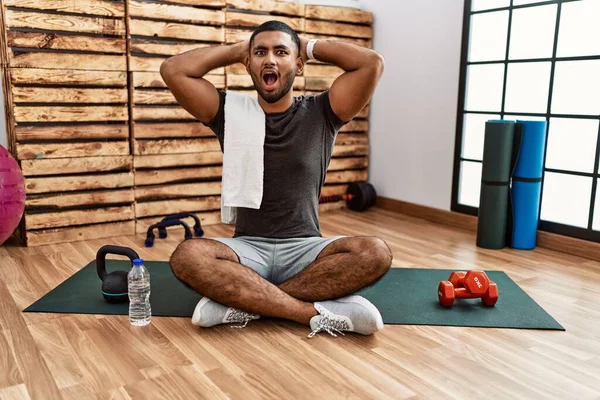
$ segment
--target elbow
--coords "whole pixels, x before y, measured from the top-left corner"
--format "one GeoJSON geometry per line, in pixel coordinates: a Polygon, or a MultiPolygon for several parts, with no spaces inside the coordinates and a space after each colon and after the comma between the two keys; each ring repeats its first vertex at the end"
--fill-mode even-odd
{"type": "Polygon", "coordinates": [[[385,60],[383,56],[379,53],[373,51],[371,64],[375,70],[378,76],[380,76],[383,74],[385,67],[385,60]]]}
{"type": "Polygon", "coordinates": [[[161,76],[165,82],[168,78],[173,72],[173,66],[174,62],[173,57],[170,57],[163,61],[160,66],[159,71],[161,76]]]}
{"type": "Polygon", "coordinates": [[[362,62],[362,66],[365,70],[369,71],[369,75],[378,80],[383,74],[385,67],[385,60],[383,56],[379,53],[373,50],[368,50],[362,62]]]}

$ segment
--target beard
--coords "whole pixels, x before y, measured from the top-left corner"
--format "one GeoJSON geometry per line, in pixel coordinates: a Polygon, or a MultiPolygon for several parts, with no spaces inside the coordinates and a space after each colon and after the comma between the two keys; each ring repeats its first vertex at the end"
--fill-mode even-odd
{"type": "Polygon", "coordinates": [[[295,77],[295,71],[292,70],[288,73],[279,77],[279,88],[273,91],[268,92],[262,87],[263,81],[262,76],[251,73],[251,77],[253,81],[255,89],[258,93],[266,102],[270,104],[275,103],[288,93],[292,87],[295,77]]]}

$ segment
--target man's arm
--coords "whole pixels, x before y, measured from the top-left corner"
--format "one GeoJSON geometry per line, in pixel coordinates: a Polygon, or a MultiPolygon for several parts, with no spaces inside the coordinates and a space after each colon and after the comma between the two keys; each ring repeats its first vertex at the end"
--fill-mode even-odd
{"type": "Polygon", "coordinates": [[[213,119],[218,111],[219,105],[219,96],[213,84],[202,77],[212,70],[240,62],[244,63],[248,55],[248,40],[234,44],[195,49],[169,58],[161,64],[160,73],[164,81],[180,105],[186,110],[205,124],[209,124],[213,119]]]}
{"type": "MultiPolygon", "coordinates": [[[[320,40],[313,46],[313,56],[318,60],[330,63],[342,68],[345,72],[334,81],[329,91],[329,98],[334,113],[344,122],[349,121],[367,105],[383,73],[384,67],[384,57],[372,50],[349,43],[325,40],[320,40]]],[[[306,51],[307,39],[301,38],[302,57],[306,60],[306,51]]]]}

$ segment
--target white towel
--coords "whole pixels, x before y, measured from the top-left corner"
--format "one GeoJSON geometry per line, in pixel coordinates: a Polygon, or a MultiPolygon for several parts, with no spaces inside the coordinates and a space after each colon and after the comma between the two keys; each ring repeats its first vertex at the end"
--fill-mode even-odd
{"type": "Polygon", "coordinates": [[[246,95],[228,91],[225,98],[224,115],[224,138],[221,204],[221,219],[223,223],[231,224],[235,223],[237,215],[236,207],[259,209],[262,201],[263,189],[264,155],[264,144],[266,124],[264,112],[256,99],[246,95]]]}

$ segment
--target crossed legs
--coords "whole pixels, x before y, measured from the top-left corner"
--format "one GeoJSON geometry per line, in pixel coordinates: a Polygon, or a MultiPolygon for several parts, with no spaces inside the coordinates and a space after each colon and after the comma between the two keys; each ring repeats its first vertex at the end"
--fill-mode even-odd
{"type": "Polygon", "coordinates": [[[308,326],[311,318],[317,314],[312,302],[344,297],[376,282],[389,270],[392,260],[390,249],[383,240],[375,237],[350,237],[339,239],[328,245],[311,265],[295,276],[279,285],[275,285],[240,263],[238,257],[232,249],[222,243],[208,239],[195,239],[182,242],[171,256],[170,263],[176,277],[197,292],[219,303],[251,313],[267,317],[285,318],[308,326]]]}

